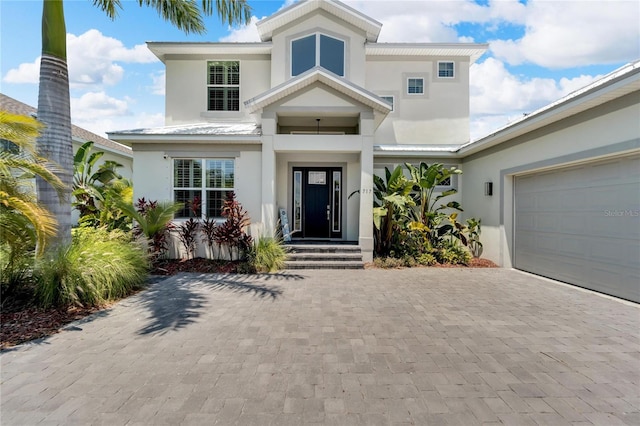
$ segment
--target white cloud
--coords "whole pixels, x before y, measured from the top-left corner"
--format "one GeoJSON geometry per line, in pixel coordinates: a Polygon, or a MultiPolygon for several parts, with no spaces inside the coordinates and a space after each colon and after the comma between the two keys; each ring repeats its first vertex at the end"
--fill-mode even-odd
{"type": "MultiPolygon", "coordinates": [[[[144,44],[137,45],[132,48],[126,48],[121,41],[111,37],[105,36],[98,30],[92,29],[79,36],[72,34],[67,34],[67,58],[70,86],[74,88],[83,88],[94,89],[106,85],[115,85],[123,79],[124,69],[118,62],[125,63],[150,63],[159,61],[147,48],[144,44]]],[[[10,83],[28,83],[37,84],[39,79],[39,57],[34,62],[21,64],[16,68],[9,70],[2,81],[10,83]]]]}
{"type": "Polygon", "coordinates": [[[502,61],[494,58],[489,58],[483,62],[472,65],[470,72],[470,109],[472,126],[471,131],[473,139],[487,134],[491,131],[506,124],[516,118],[534,111],[569,94],[574,91],[587,85],[602,76],[596,76],[582,75],[571,79],[563,78],[558,81],[550,78],[525,78],[514,75],[509,72],[502,61]]]}
{"type": "Polygon", "coordinates": [[[526,32],[522,38],[517,40],[491,40],[491,50],[496,57],[512,64],[531,63],[554,69],[577,67],[597,63],[604,64],[630,61],[640,56],[640,26],[637,21],[640,14],[640,3],[636,1],[619,0],[615,1],[530,1],[526,7],[526,32]]]}
{"type": "Polygon", "coordinates": [[[232,28],[230,34],[224,37],[220,38],[220,42],[259,42],[260,40],[256,26],[256,23],[260,20],[256,16],[252,16],[249,24],[245,26],[237,28],[232,28]]]}
{"type": "Polygon", "coordinates": [[[157,95],[164,96],[166,88],[166,70],[162,70],[155,73],[149,75],[153,83],[150,89],[152,94],[157,95]]]}
{"type": "Polygon", "coordinates": [[[136,113],[130,108],[136,102],[130,98],[120,99],[112,97],[102,91],[100,92],[88,92],[78,98],[71,98],[71,115],[73,124],[79,126],[106,138],[106,132],[110,131],[148,127],[155,127],[164,125],[164,114],[160,113],[136,113]]]}
{"type": "Polygon", "coordinates": [[[3,79],[4,82],[9,83],[21,83],[38,84],[39,80],[40,56],[34,62],[30,63],[24,63],[19,65],[18,68],[9,70],[3,79]]]}

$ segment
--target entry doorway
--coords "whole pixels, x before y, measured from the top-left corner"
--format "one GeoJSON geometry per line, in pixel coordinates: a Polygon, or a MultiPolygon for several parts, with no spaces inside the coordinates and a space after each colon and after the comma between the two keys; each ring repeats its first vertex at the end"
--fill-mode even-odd
{"type": "Polygon", "coordinates": [[[342,167],[294,167],[293,172],[293,194],[292,229],[294,238],[319,239],[342,239],[342,167]]]}

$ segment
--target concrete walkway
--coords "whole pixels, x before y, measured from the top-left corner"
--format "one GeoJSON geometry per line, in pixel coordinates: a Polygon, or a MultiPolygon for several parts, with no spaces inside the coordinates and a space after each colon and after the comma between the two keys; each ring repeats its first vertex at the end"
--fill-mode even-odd
{"type": "Polygon", "coordinates": [[[40,424],[170,425],[270,425],[332,424],[343,425],[498,425],[600,425],[640,425],[640,307],[510,270],[429,269],[342,271],[301,271],[261,277],[183,274],[153,285],[150,289],[41,342],[24,345],[0,354],[2,371],[0,423],[4,426],[40,424]]]}

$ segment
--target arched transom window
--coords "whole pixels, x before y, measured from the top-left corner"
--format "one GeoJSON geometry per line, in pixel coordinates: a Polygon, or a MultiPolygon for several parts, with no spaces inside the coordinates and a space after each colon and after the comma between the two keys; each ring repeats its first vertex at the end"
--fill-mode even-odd
{"type": "Polygon", "coordinates": [[[345,60],[345,42],[339,39],[318,33],[296,39],[291,42],[291,75],[296,76],[316,66],[320,66],[340,76],[344,76],[345,60]]]}

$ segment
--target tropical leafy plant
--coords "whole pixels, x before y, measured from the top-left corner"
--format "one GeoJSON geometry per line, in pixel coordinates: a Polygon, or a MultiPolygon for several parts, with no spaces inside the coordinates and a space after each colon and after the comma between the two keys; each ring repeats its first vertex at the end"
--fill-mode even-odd
{"type": "MultiPolygon", "coordinates": [[[[92,152],[94,142],[88,141],[78,149],[74,157],[74,171],[72,195],[74,199],[72,206],[80,212],[80,222],[88,225],[101,226],[100,215],[105,206],[105,200],[110,187],[123,177],[117,171],[122,165],[114,161],[106,161],[99,165],[97,163],[105,153],[100,151],[92,152]]],[[[112,197],[118,192],[111,190],[112,197]]]]}
{"type": "Polygon", "coordinates": [[[159,257],[165,254],[169,247],[168,238],[168,232],[173,228],[171,223],[175,214],[184,207],[181,203],[168,202],[148,201],[143,197],[137,201],[135,206],[127,203],[120,203],[119,207],[124,213],[135,221],[133,231],[136,236],[143,236],[147,241],[149,245],[149,250],[154,257],[159,257]]]}
{"type": "Polygon", "coordinates": [[[36,296],[39,304],[45,307],[74,305],[91,306],[100,306],[108,301],[126,296],[143,285],[147,276],[147,255],[144,247],[131,241],[130,236],[119,230],[109,232],[103,228],[79,228],[73,231],[72,244],[65,246],[58,246],[37,261],[35,271],[36,285],[36,296]]]}
{"type": "Polygon", "coordinates": [[[3,140],[0,155],[0,232],[5,243],[15,248],[26,245],[35,245],[37,255],[42,253],[49,238],[56,234],[56,219],[36,201],[32,178],[38,177],[45,181],[58,192],[62,193],[64,186],[62,182],[55,174],[56,166],[36,153],[35,139],[43,125],[33,118],[0,111],[0,140],[3,140]]]}
{"type": "Polygon", "coordinates": [[[190,218],[178,226],[178,237],[184,248],[187,258],[194,258],[195,254],[197,238],[197,234],[199,229],[199,222],[193,219],[194,218],[190,218]]]}
{"type": "MultiPolygon", "coordinates": [[[[46,125],[38,141],[39,151],[43,156],[60,165],[60,171],[57,175],[65,188],[59,196],[60,188],[52,187],[46,179],[36,178],[41,205],[57,219],[58,225],[55,241],[63,246],[71,240],[71,210],[68,204],[72,183],[73,156],[70,111],[70,97],[67,61],[66,30],[63,6],[63,0],[44,0],[43,4],[42,25],[42,53],[40,63],[40,74],[38,105],[38,119],[46,125]]],[[[245,24],[250,22],[251,10],[246,0],[202,0],[199,8],[196,1],[138,0],[139,6],[148,6],[154,8],[162,18],[186,33],[205,33],[203,15],[217,14],[223,24],[245,24]]],[[[110,19],[115,19],[123,3],[119,0],[94,0],[93,4],[103,11],[110,19]]]]}
{"type": "Polygon", "coordinates": [[[392,171],[385,167],[385,180],[374,174],[374,206],[373,211],[374,221],[375,251],[379,254],[387,254],[391,249],[394,235],[399,229],[399,225],[405,222],[408,216],[409,208],[415,204],[410,195],[413,185],[403,174],[402,167],[398,166],[392,171]]]}
{"type": "MultiPolygon", "coordinates": [[[[429,165],[422,161],[417,167],[409,163],[404,163],[411,177],[413,196],[416,206],[413,211],[415,220],[423,225],[425,230],[429,233],[431,243],[436,244],[442,236],[458,229],[453,216],[454,222],[444,223],[440,229],[437,225],[443,222],[446,210],[455,210],[462,211],[461,205],[456,201],[451,201],[445,204],[437,204],[442,199],[455,194],[457,190],[453,188],[440,192],[436,192],[437,187],[450,180],[453,175],[463,173],[458,168],[452,167],[448,168],[439,163],[429,165]]],[[[414,227],[420,226],[414,223],[414,227]]]]}
{"type": "MultiPolygon", "coordinates": [[[[203,221],[201,227],[202,232],[202,236],[201,241],[206,244],[209,250],[209,254],[212,256],[214,252],[214,247],[217,243],[216,236],[216,231],[217,223],[214,218],[208,218],[203,221]]],[[[220,253],[220,245],[218,245],[218,257],[220,253]]]]}
{"type": "Polygon", "coordinates": [[[481,230],[481,219],[471,218],[466,220],[467,244],[474,258],[479,258],[482,254],[483,250],[483,246],[480,240],[481,230]]]}
{"type": "Polygon", "coordinates": [[[234,260],[234,248],[237,252],[239,258],[244,258],[251,248],[253,239],[244,231],[251,223],[247,212],[237,200],[234,191],[229,191],[223,205],[221,214],[225,220],[216,227],[214,233],[214,238],[216,243],[221,246],[226,246],[229,251],[230,260],[234,260]]]}

